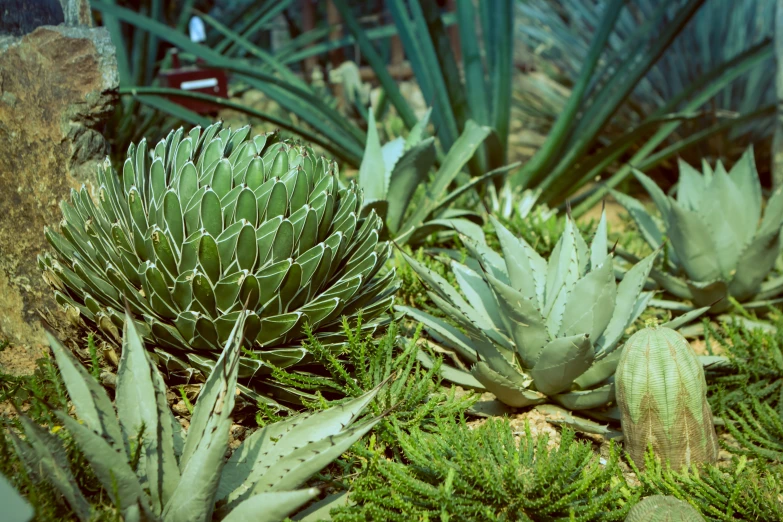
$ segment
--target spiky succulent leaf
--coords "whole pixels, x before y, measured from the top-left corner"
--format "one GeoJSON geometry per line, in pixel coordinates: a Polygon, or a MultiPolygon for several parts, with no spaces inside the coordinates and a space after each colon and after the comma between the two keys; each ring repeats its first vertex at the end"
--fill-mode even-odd
{"type": "Polygon", "coordinates": [[[656,455],[676,469],[698,463],[715,462],[718,452],[718,442],[709,405],[706,399],[707,386],[702,365],[683,336],[667,327],[648,327],[636,333],[625,343],[615,377],[618,406],[622,413],[622,423],[627,449],[636,464],[642,468],[647,447],[651,444],[656,455]]]}
{"type": "MultiPolygon", "coordinates": [[[[63,221],[58,231],[48,230],[46,234],[56,253],[39,258],[46,279],[57,289],[57,302],[117,338],[125,300],[133,313],[142,315],[146,322],[141,333],[158,348],[181,355],[193,352],[216,359],[243,307],[248,309],[246,343],[260,360],[269,352],[296,345],[308,323],[319,337],[329,338],[342,336],[341,317],[361,314],[366,329],[378,327],[393,299],[396,278],[378,274],[390,254],[390,244],[378,241],[382,223],[376,213],[361,214],[362,193],[354,183],[340,189],[336,164],[295,143],[279,141],[276,135],[250,136],[249,126],[232,132],[218,124],[206,128],[172,132],[150,152],[145,141],[131,148],[119,174],[107,164],[99,172],[95,202],[85,189],[72,192],[70,202],[62,202],[63,221]]],[[[307,354],[302,355],[288,366],[299,364],[307,354]]]]}
{"type": "MultiPolygon", "coordinates": [[[[704,162],[702,173],[680,160],[680,177],[676,198],[667,197],[654,181],[639,171],[633,172],[651,196],[662,217],[665,235],[670,241],[667,251],[669,264],[660,271],[652,270],[652,278],[663,288],[675,296],[692,301],[695,307],[712,306],[711,313],[723,313],[730,305],[728,295],[752,308],[755,300],[762,301],[776,296],[783,288],[776,286],[773,292],[764,292],[764,284],[773,268],[781,247],[780,235],[783,224],[783,191],[778,190],[770,197],[762,218],[762,202],[761,187],[751,147],[728,173],[720,163],[713,169],[704,162]]],[[[655,248],[660,247],[663,235],[639,202],[629,196],[614,193],[617,200],[631,215],[646,241],[655,248]]]]}
{"type": "Polygon", "coordinates": [[[612,258],[608,253],[606,221],[602,215],[596,234],[588,245],[570,218],[548,261],[542,258],[523,240],[517,238],[493,218],[503,255],[468,237],[461,238],[471,256],[463,263],[451,263],[459,291],[451,286],[445,279],[409,257],[405,258],[430,289],[433,302],[461,328],[456,328],[424,312],[403,307],[397,308],[423,323],[436,339],[474,363],[471,373],[484,387],[510,406],[520,407],[552,400],[572,409],[601,408],[614,400],[614,386],[610,381],[620,357],[616,347],[627,327],[643,312],[652,294],[642,292],[657,252],[634,265],[618,285],[615,280],[612,258]]]}

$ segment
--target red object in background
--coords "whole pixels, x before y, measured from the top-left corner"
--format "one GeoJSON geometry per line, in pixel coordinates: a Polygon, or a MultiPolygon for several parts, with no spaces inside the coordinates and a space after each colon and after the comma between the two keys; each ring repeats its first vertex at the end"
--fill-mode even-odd
{"type": "MultiPolygon", "coordinates": [[[[227,83],[227,77],[224,71],[218,69],[204,68],[197,66],[181,67],[176,50],[172,50],[172,69],[158,73],[166,87],[202,93],[223,98],[228,98],[227,83]]],[[[199,114],[208,114],[217,112],[220,108],[213,103],[179,96],[169,96],[170,100],[187,108],[199,114]]]]}

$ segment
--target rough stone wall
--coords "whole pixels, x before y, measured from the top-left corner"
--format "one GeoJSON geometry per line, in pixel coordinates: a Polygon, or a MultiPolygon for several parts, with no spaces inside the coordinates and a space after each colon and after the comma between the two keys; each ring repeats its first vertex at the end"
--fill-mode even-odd
{"type": "MultiPolygon", "coordinates": [[[[107,144],[99,132],[117,101],[118,77],[115,50],[107,31],[102,28],[60,25],[39,27],[22,37],[0,37],[0,200],[0,339],[35,350],[46,344],[38,313],[47,311],[56,317],[61,315],[37,267],[36,256],[48,248],[43,233],[44,226],[56,226],[60,219],[59,201],[68,197],[70,190],[84,183],[90,186],[98,165],[107,154],[107,144]]],[[[71,23],[89,19],[89,8],[85,11],[86,2],[76,2],[70,16],[71,23]]],[[[13,366],[0,351],[0,366],[13,366]]]]}

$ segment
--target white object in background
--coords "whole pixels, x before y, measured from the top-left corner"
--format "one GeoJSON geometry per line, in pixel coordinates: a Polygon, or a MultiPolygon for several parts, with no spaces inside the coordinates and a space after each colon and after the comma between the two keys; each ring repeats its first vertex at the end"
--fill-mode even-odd
{"type": "Polygon", "coordinates": [[[191,41],[196,42],[202,42],[206,40],[206,32],[204,23],[199,17],[195,16],[190,19],[188,27],[189,27],[189,34],[191,41]]]}
{"type": "Polygon", "coordinates": [[[32,518],[34,514],[33,508],[29,504],[15,489],[9,481],[2,475],[0,475],[0,506],[2,506],[4,516],[3,520],[7,522],[29,522],[32,518]]]}

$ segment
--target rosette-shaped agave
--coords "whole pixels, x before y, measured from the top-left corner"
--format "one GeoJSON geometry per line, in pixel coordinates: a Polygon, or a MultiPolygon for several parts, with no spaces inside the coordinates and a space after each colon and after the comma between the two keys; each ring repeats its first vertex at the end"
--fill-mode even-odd
{"type": "Polygon", "coordinates": [[[48,229],[45,234],[57,253],[38,258],[46,279],[55,287],[56,300],[73,315],[84,318],[116,336],[123,323],[123,301],[143,319],[138,328],[171,368],[211,367],[244,307],[251,312],[246,320],[246,346],[253,354],[243,359],[240,375],[246,377],[273,366],[290,367],[307,360],[304,348],[294,346],[308,324],[325,343],[342,339],[341,317],[361,314],[365,328],[377,326],[392,303],[396,283],[394,270],[378,275],[390,252],[390,244],[378,241],[381,220],[373,213],[360,217],[362,195],[353,183],[342,189],[338,184],[336,165],[305,147],[279,140],[274,133],[250,138],[250,127],[233,131],[216,124],[204,129],[176,130],[149,151],[145,140],[132,147],[119,175],[108,165],[98,175],[98,188],[93,201],[86,188],[71,193],[71,203],[63,202],[60,232],[48,229]]]}
{"type": "Polygon", "coordinates": [[[684,337],[674,330],[664,327],[647,327],[633,334],[624,345],[616,373],[617,403],[622,413],[622,425],[626,449],[639,467],[644,468],[644,455],[650,445],[657,456],[666,461],[676,470],[696,464],[713,463],[717,460],[719,447],[710,407],[707,401],[707,386],[703,366],[684,337]]]}
{"type": "Polygon", "coordinates": [[[509,406],[522,407],[552,400],[571,410],[587,410],[604,406],[615,399],[612,380],[619,358],[618,344],[626,329],[644,310],[652,294],[641,291],[653,263],[654,253],[629,269],[619,284],[615,280],[612,257],[608,250],[605,214],[589,247],[570,218],[548,262],[523,240],[514,236],[492,217],[502,250],[502,256],[484,245],[461,237],[473,256],[464,264],[452,260],[451,267],[460,288],[460,292],[437,274],[409,258],[409,262],[431,290],[429,295],[438,307],[458,324],[461,330],[441,319],[417,310],[400,306],[410,317],[423,323],[434,338],[458,353],[473,365],[471,373],[480,384],[509,406]]]}
{"type": "Polygon", "coordinates": [[[654,248],[660,248],[666,237],[666,261],[661,270],[654,269],[651,275],[660,286],[674,296],[691,301],[695,307],[714,305],[710,311],[715,314],[724,311],[730,306],[728,295],[743,303],[749,308],[766,307],[769,300],[783,292],[783,276],[767,280],[779,254],[781,245],[780,233],[783,222],[783,190],[779,189],[769,198],[762,218],[762,193],[752,151],[750,148],[728,173],[720,162],[713,168],[704,163],[702,173],[682,161],[676,199],[666,196],[653,180],[637,170],[633,173],[649,193],[662,217],[662,230],[638,200],[615,191],[613,196],[624,206],[636,223],[644,239],[654,248]]]}

